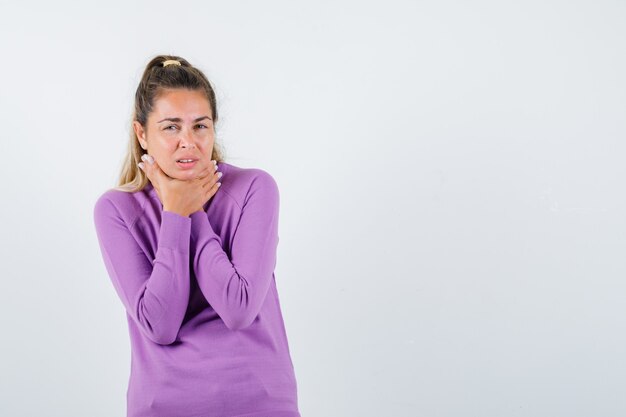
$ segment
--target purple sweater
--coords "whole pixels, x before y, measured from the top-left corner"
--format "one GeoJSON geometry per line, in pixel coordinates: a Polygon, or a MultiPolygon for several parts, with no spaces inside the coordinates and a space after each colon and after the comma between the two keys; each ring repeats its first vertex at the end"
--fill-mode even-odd
{"type": "Polygon", "coordinates": [[[163,209],[155,189],[149,182],[143,191],[132,193],[111,189],[101,194],[94,207],[94,220],[99,243],[106,269],[126,311],[131,347],[131,364],[127,395],[127,417],[300,417],[297,401],[297,387],[274,276],[278,240],[279,192],[274,178],[262,169],[238,167],[222,161],[217,167],[222,174],[222,185],[201,210],[186,217],[163,209]]]}

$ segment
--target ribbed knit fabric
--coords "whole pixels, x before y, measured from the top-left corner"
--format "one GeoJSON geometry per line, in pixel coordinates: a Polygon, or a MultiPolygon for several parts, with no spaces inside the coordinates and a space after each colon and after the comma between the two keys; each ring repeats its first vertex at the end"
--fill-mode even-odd
{"type": "Polygon", "coordinates": [[[94,205],[94,222],[106,270],[126,310],[131,348],[131,366],[127,394],[127,417],[300,417],[297,401],[297,386],[278,296],[274,274],[278,241],[279,193],[276,182],[268,172],[255,168],[241,168],[222,161],[217,169],[222,172],[221,186],[204,208],[186,217],[163,209],[155,189],[150,183],[141,191],[132,193],[111,189],[101,195],[94,205]]]}

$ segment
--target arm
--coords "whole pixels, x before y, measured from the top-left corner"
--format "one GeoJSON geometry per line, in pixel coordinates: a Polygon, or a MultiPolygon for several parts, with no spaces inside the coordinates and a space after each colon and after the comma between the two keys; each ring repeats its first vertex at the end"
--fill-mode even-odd
{"type": "Polygon", "coordinates": [[[257,316],[266,297],[274,272],[278,239],[279,191],[273,178],[263,170],[253,181],[244,202],[238,225],[233,237],[230,261],[222,246],[221,238],[214,232],[205,211],[197,211],[191,215],[191,238],[193,265],[199,286],[205,297],[230,330],[242,329],[250,325],[257,316]]]}
{"type": "Polygon", "coordinates": [[[173,212],[163,211],[154,264],[144,254],[111,201],[105,198],[97,200],[94,210],[94,220],[101,250],[105,265],[117,293],[121,299],[127,312],[147,338],[156,343],[164,345],[171,344],[176,338],[187,309],[190,284],[189,255],[190,219],[173,212]]]}

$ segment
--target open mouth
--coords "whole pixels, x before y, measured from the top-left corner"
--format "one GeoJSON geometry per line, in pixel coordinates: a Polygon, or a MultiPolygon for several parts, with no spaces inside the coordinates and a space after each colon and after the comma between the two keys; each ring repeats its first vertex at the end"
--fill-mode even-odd
{"type": "Polygon", "coordinates": [[[184,168],[192,168],[197,162],[197,160],[194,160],[184,159],[182,160],[177,160],[176,162],[179,167],[184,168]]]}

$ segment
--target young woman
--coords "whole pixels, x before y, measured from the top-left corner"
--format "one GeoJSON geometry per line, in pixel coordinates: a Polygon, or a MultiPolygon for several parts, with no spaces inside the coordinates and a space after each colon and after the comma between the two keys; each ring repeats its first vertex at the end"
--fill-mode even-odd
{"type": "Polygon", "coordinates": [[[118,186],[103,193],[94,205],[94,222],[106,270],[126,310],[131,346],[131,365],[127,396],[127,417],[300,417],[297,401],[297,386],[279,301],[274,273],[278,240],[279,192],[273,176],[258,168],[243,168],[224,162],[215,144],[215,127],[218,117],[214,90],[204,74],[181,57],[160,55],[149,61],[136,91],[130,143],[118,186]]]}

